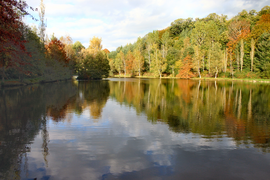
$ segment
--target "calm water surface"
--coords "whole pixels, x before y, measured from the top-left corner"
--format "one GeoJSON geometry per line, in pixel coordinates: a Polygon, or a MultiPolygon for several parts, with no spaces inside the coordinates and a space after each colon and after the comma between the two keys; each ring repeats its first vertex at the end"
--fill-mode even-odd
{"type": "Polygon", "coordinates": [[[260,179],[270,179],[270,85],[266,84],[183,80],[127,79],[110,79],[106,81],[80,82],[65,82],[14,88],[0,90],[0,179],[145,179],[260,179]]]}

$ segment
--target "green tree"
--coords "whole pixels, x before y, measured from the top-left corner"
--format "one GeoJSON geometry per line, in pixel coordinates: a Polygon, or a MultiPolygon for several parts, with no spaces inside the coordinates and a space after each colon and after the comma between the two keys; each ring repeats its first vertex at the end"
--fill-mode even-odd
{"type": "Polygon", "coordinates": [[[212,20],[207,23],[207,30],[206,28],[207,33],[207,37],[208,53],[208,66],[209,74],[211,74],[211,68],[212,70],[211,64],[212,58],[211,60],[212,51],[214,51],[214,44],[219,41],[219,37],[220,39],[218,28],[214,21],[213,22],[212,20]]]}
{"type": "Polygon", "coordinates": [[[201,78],[200,70],[202,65],[201,60],[202,60],[201,53],[200,54],[201,49],[205,42],[207,37],[207,32],[206,23],[203,21],[197,21],[194,26],[196,27],[192,30],[192,32],[191,36],[193,44],[196,46],[196,52],[195,54],[196,56],[193,67],[195,68],[200,78],[201,78]]]}
{"type": "Polygon", "coordinates": [[[260,73],[262,78],[270,78],[270,33],[263,33],[258,40],[257,46],[255,54],[256,64],[256,70],[260,73]]]}
{"type": "Polygon", "coordinates": [[[77,55],[82,49],[86,49],[85,48],[81,43],[80,41],[76,41],[72,46],[73,50],[74,49],[77,55]]]}
{"type": "Polygon", "coordinates": [[[144,59],[142,55],[140,50],[139,49],[135,49],[134,53],[133,51],[134,55],[135,59],[134,58],[133,66],[136,72],[137,71],[139,74],[140,77],[141,75],[141,74],[143,67],[144,63],[144,59]]]}
{"type": "Polygon", "coordinates": [[[123,67],[123,62],[121,58],[121,54],[119,53],[117,53],[117,55],[115,59],[114,60],[114,66],[118,72],[119,73],[119,77],[121,72],[121,71],[123,67]]]}
{"type": "Polygon", "coordinates": [[[179,58],[179,51],[176,49],[172,47],[170,47],[167,54],[166,59],[167,59],[168,67],[169,72],[171,72],[174,78],[175,74],[178,70],[175,66],[177,64],[175,64],[176,62],[179,58]]]}
{"type": "Polygon", "coordinates": [[[152,64],[151,70],[152,68],[153,73],[157,76],[161,77],[162,73],[166,70],[167,67],[166,58],[163,58],[162,55],[161,51],[159,49],[157,44],[155,44],[153,45],[154,53],[152,55],[152,61],[153,59],[151,66],[152,64]]]}
{"type": "Polygon", "coordinates": [[[83,59],[83,62],[78,64],[78,79],[99,79],[108,77],[110,68],[108,59],[104,52],[99,51],[95,56],[92,54],[90,54],[86,55],[85,59],[83,59]]]}

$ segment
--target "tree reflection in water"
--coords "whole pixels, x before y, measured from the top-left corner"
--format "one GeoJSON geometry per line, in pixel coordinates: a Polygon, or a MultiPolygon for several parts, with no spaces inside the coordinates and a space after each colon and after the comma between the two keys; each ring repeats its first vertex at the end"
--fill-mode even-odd
{"type": "Polygon", "coordinates": [[[225,137],[231,137],[237,145],[245,144],[248,145],[253,145],[264,152],[270,152],[270,114],[269,110],[270,104],[270,86],[266,84],[254,84],[237,82],[177,80],[153,79],[149,80],[143,79],[127,79],[123,80],[119,79],[112,79],[108,81],[74,82],[76,83],[67,82],[30,86],[11,89],[0,89],[0,179],[20,179],[20,175],[23,170],[27,177],[28,169],[28,162],[27,152],[31,152],[31,145],[39,132],[43,140],[41,145],[44,164],[48,167],[48,156],[50,156],[49,141],[50,137],[48,127],[49,119],[56,123],[63,122],[72,123],[73,115],[82,116],[85,112],[89,113],[90,120],[96,122],[102,117],[102,111],[108,99],[110,98],[125,106],[131,107],[136,110],[137,114],[142,114],[146,116],[148,121],[154,124],[160,123],[167,124],[170,130],[176,133],[194,133],[210,140],[225,137]]]}
{"type": "Polygon", "coordinates": [[[46,158],[48,154],[48,147],[49,137],[47,129],[47,120],[46,115],[48,111],[48,107],[61,107],[72,97],[76,95],[76,87],[70,82],[59,82],[61,83],[56,83],[23,87],[19,87],[8,89],[1,89],[0,92],[0,160],[0,179],[20,179],[21,170],[23,170],[27,176],[28,168],[28,163],[27,152],[31,151],[31,145],[41,129],[43,141],[42,148],[43,150],[42,154],[47,165],[46,158]],[[23,169],[19,166],[23,165],[23,169]]]}
{"type": "Polygon", "coordinates": [[[233,137],[237,144],[251,144],[265,152],[269,152],[270,142],[270,86],[266,84],[262,84],[222,81],[203,81],[181,80],[166,80],[155,79],[151,80],[141,80],[141,82],[127,81],[110,81],[111,97],[123,104],[134,107],[138,113],[143,113],[147,115],[148,120],[154,123],[160,122],[168,124],[171,130],[178,133],[196,133],[201,135],[205,138],[219,138],[224,136],[233,137]]]}

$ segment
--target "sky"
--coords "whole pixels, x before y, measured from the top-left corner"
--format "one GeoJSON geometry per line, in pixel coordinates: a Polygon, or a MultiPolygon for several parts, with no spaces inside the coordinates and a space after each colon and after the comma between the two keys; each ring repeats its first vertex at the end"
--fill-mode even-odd
{"type": "MultiPolygon", "coordinates": [[[[72,0],[44,0],[45,8],[45,17],[47,21],[46,35],[47,33],[50,38],[53,33],[58,38],[67,35],[71,36],[74,42],[79,41],[87,48],[89,45],[89,40],[95,36],[101,38],[103,47],[109,49],[111,52],[121,45],[123,46],[129,43],[134,43],[138,37],[142,37],[154,30],[160,30],[169,26],[175,20],[181,18],[203,18],[212,13],[227,15],[229,19],[236,15],[244,9],[248,11],[254,9],[258,11],[265,6],[270,4],[270,0],[146,0],[72,0]]],[[[34,8],[39,8],[40,0],[26,0],[27,4],[34,8]]],[[[25,18],[26,24],[38,26],[39,22],[35,22],[29,18],[25,18]]],[[[31,14],[38,19],[38,12],[29,11],[31,14]]]]}

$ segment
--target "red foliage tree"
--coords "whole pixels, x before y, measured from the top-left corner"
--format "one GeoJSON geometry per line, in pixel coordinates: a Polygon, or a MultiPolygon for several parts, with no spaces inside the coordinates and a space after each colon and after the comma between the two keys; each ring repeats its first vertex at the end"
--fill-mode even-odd
{"type": "Polygon", "coordinates": [[[22,30],[23,28],[23,24],[21,20],[21,15],[19,14],[26,15],[30,15],[26,11],[27,5],[24,1],[8,0],[1,0],[0,3],[0,58],[0,66],[2,69],[2,79],[4,82],[5,70],[10,67],[17,68],[18,70],[22,70],[19,66],[27,64],[20,56],[28,54],[29,55],[26,51],[24,44],[26,42],[23,38],[22,30]]]}
{"type": "Polygon", "coordinates": [[[68,58],[64,49],[65,46],[64,45],[61,41],[56,38],[53,38],[49,43],[49,44],[45,46],[47,50],[47,57],[58,61],[64,63],[66,66],[69,63],[70,59],[68,58]]]}

